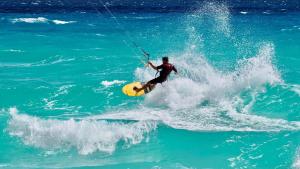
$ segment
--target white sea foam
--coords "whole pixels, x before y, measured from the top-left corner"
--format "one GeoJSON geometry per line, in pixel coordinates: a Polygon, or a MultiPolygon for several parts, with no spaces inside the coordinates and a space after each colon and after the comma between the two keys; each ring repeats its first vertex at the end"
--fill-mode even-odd
{"type": "Polygon", "coordinates": [[[61,25],[74,23],[77,21],[66,21],[54,19],[55,20],[50,20],[44,17],[38,17],[36,18],[16,18],[11,20],[12,23],[21,23],[19,22],[28,23],[53,23],[57,25],[61,25]]]}
{"type": "Polygon", "coordinates": [[[111,87],[109,86],[116,85],[123,84],[127,81],[122,80],[118,80],[108,81],[104,80],[106,81],[102,81],[101,84],[106,87],[111,87]]]}
{"type": "Polygon", "coordinates": [[[47,18],[43,17],[38,17],[36,18],[16,18],[11,20],[13,24],[14,23],[22,22],[27,23],[47,23],[49,20],[47,18]]]}
{"type": "Polygon", "coordinates": [[[80,154],[88,154],[97,151],[111,153],[115,150],[118,143],[123,141],[126,146],[130,146],[141,142],[146,138],[147,134],[156,128],[156,122],[148,121],[141,121],[133,123],[125,124],[121,122],[111,122],[83,119],[79,121],[76,121],[72,119],[63,121],[61,120],[46,120],[23,114],[19,114],[17,108],[11,108],[9,111],[11,118],[8,124],[8,131],[10,135],[20,137],[25,144],[51,150],[76,148],[80,154]]]}
{"type": "Polygon", "coordinates": [[[77,21],[70,21],[56,20],[52,20],[53,23],[59,25],[61,25],[74,23],[77,21]]]}

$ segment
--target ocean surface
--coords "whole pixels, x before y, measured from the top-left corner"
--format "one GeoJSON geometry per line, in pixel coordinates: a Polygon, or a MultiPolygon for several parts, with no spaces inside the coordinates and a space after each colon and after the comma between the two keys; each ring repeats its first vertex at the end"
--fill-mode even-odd
{"type": "Polygon", "coordinates": [[[223,168],[300,169],[300,11],[281,8],[264,9],[232,8],[225,3],[199,3],[193,10],[162,12],[125,11],[109,10],[82,10],[59,12],[0,12],[0,168],[82,168],[145,169],[190,169],[208,168],[219,169],[223,168]],[[167,82],[157,86],[155,90],[143,97],[127,97],[121,91],[123,85],[135,81],[147,81],[152,79],[156,72],[143,64],[147,61],[141,51],[141,47],[150,54],[150,59],[156,65],[161,64],[161,56],[169,56],[171,62],[177,67],[179,75],[172,74],[167,82]]]}

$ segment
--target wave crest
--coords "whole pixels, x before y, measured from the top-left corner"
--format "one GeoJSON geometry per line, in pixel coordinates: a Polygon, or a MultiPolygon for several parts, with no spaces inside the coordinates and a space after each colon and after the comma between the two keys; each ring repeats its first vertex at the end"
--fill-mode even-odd
{"type": "Polygon", "coordinates": [[[141,121],[127,124],[120,122],[110,122],[84,119],[79,121],[72,119],[63,121],[61,120],[46,120],[22,114],[19,114],[16,108],[11,108],[10,111],[11,119],[8,124],[8,131],[10,135],[17,136],[21,138],[25,144],[47,149],[51,149],[55,150],[60,149],[66,150],[75,147],[79,153],[84,155],[92,153],[96,151],[111,153],[115,151],[117,145],[120,141],[124,142],[127,147],[136,144],[141,143],[149,132],[156,129],[156,122],[148,121],[141,121]]]}

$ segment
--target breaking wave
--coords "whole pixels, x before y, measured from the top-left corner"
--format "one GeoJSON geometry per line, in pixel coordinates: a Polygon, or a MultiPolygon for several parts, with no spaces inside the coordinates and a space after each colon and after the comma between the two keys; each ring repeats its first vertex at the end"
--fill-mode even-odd
{"type": "Polygon", "coordinates": [[[11,119],[9,123],[8,131],[10,135],[17,136],[21,138],[25,144],[47,149],[55,150],[60,149],[67,150],[75,147],[80,154],[87,154],[98,151],[109,153],[114,152],[118,143],[123,141],[126,146],[125,147],[140,143],[147,137],[147,133],[156,129],[156,122],[147,121],[141,121],[127,124],[120,122],[109,122],[84,119],[79,121],[72,119],[63,121],[61,120],[46,120],[30,116],[23,114],[19,114],[16,108],[11,108],[10,111],[11,119]]]}

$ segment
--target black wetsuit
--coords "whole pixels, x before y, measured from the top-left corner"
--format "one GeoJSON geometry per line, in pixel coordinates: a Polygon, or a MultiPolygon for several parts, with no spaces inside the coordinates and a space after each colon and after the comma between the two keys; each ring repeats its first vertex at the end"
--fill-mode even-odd
{"type": "Polygon", "coordinates": [[[172,64],[168,63],[164,64],[163,64],[157,67],[158,71],[159,70],[161,69],[160,74],[160,76],[149,81],[149,83],[153,84],[162,83],[167,80],[168,75],[173,71],[175,71],[177,74],[177,69],[172,64]]]}

